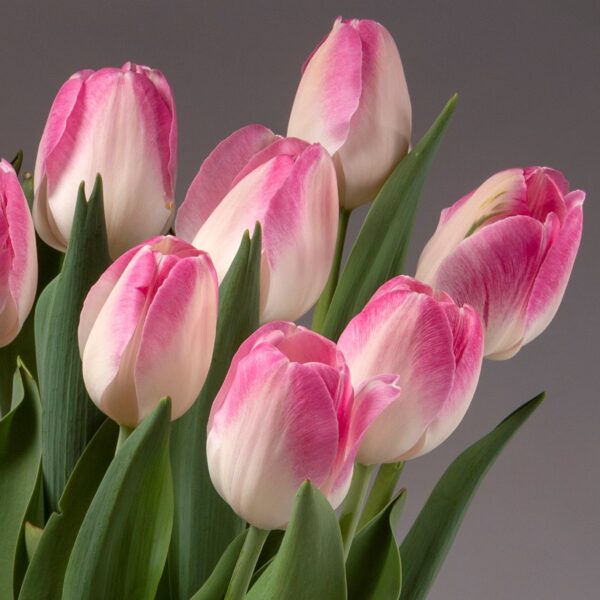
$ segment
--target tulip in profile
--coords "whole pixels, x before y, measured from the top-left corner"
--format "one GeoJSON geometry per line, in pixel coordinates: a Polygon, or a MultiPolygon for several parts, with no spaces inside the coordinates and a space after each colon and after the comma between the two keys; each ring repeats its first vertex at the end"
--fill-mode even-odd
{"type": "Polygon", "coordinates": [[[512,357],[524,345],[542,333],[557,312],[572,270],[582,233],[584,191],[569,191],[568,183],[560,172],[544,167],[507,169],[489,178],[477,189],[443,211],[436,231],[424,249],[419,261],[416,277],[448,293],[459,303],[468,303],[476,309],[482,318],[485,334],[485,353],[488,358],[505,359],[512,357]]]}
{"type": "Polygon", "coordinates": [[[345,356],[354,386],[381,374],[397,375],[401,393],[369,427],[362,442],[358,455],[359,462],[366,464],[390,463],[423,455],[438,446],[451,434],[461,421],[472,399],[478,380],[482,363],[483,339],[479,318],[473,309],[468,306],[458,307],[445,293],[436,293],[428,286],[406,276],[399,276],[381,286],[364,308],[348,325],[340,337],[338,346],[345,356]]]}
{"type": "Polygon", "coordinates": [[[0,160],[0,347],[6,346],[17,336],[31,309],[35,298],[38,268],[35,235],[31,215],[18,178],[11,164],[5,160],[0,160]]]}
{"type": "Polygon", "coordinates": [[[333,507],[337,507],[346,495],[352,474],[355,455],[365,429],[399,392],[393,384],[395,378],[371,379],[354,395],[344,359],[334,343],[311,331],[288,322],[273,322],[264,326],[247,339],[236,353],[225,381],[214,402],[208,424],[207,455],[210,475],[217,491],[244,520],[261,529],[284,528],[289,520],[296,491],[303,481],[310,480],[327,498],[333,507]]]}
{"type": "Polygon", "coordinates": [[[39,147],[35,171],[34,221],[40,237],[49,245],[62,251],[66,249],[74,216],[78,188],[82,180],[91,189],[97,173],[103,177],[105,211],[110,255],[115,257],[146,239],[164,232],[170,227],[174,210],[174,191],[176,168],[177,134],[174,100],[168,83],[160,71],[128,63],[121,68],[104,68],[97,71],[85,70],[74,74],[61,88],[52,106],[39,147]]]}
{"type": "Polygon", "coordinates": [[[350,210],[373,199],[392,169],[408,151],[411,137],[411,108],[408,90],[398,49],[390,33],[379,23],[368,20],[344,20],[337,18],[331,31],[306,61],[289,120],[288,135],[320,143],[334,156],[338,175],[341,206],[350,210]]]}
{"type": "Polygon", "coordinates": [[[124,254],[112,264],[91,289],[85,301],[81,315],[78,333],[85,385],[92,400],[106,414],[123,426],[134,427],[152,411],[162,397],[170,395],[172,402],[172,418],[176,419],[188,410],[197,396],[205,380],[211,360],[215,337],[218,302],[218,285],[215,271],[209,257],[182,240],[169,236],[150,240],[124,254]]]}
{"type": "Polygon", "coordinates": [[[189,189],[184,202],[178,212],[175,226],[177,235],[210,254],[221,281],[234,258],[245,230],[253,231],[256,222],[261,222],[263,245],[261,275],[261,316],[263,321],[298,318],[314,304],[324,287],[332,265],[338,220],[338,205],[335,172],[331,158],[321,146],[290,138],[282,138],[263,126],[249,125],[235,132],[220,143],[204,162],[189,189]]]}

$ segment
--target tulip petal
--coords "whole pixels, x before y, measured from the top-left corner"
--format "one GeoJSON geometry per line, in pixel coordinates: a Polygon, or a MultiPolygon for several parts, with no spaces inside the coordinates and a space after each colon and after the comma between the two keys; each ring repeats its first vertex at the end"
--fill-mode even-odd
{"type": "Polygon", "coordinates": [[[177,235],[184,240],[191,242],[210,215],[228,193],[241,172],[255,154],[269,147],[278,138],[271,130],[261,125],[249,125],[236,131],[219,143],[202,164],[198,173],[189,188],[184,201],[177,214],[175,228],[177,235]]]}
{"type": "Polygon", "coordinates": [[[411,105],[402,64],[396,44],[387,30],[375,21],[361,20],[354,25],[360,36],[362,47],[362,77],[360,102],[351,119],[350,130],[344,145],[339,148],[336,163],[344,181],[340,184],[345,208],[352,208],[373,199],[398,160],[408,152],[412,125],[411,105]],[[392,110],[394,118],[389,117],[392,110]]]}
{"type": "Polygon", "coordinates": [[[453,335],[453,350],[456,362],[455,374],[452,390],[447,399],[440,407],[438,414],[429,425],[425,434],[412,451],[406,455],[404,459],[413,458],[428,453],[446,440],[461,422],[469,407],[477,386],[482,365],[483,349],[483,333],[479,317],[475,311],[469,306],[459,307],[447,302],[444,306],[453,335]]]}
{"type": "Polygon", "coordinates": [[[360,36],[354,28],[338,19],[335,23],[329,36],[323,41],[307,63],[294,101],[288,126],[288,136],[293,136],[312,142],[320,142],[332,156],[345,143],[349,133],[351,120],[358,108],[363,88],[361,66],[363,58],[363,51],[360,36]]]}
{"type": "Polygon", "coordinates": [[[173,401],[173,420],[187,411],[196,398],[206,377],[213,351],[215,337],[218,302],[218,286],[215,272],[206,254],[179,260],[170,270],[155,292],[144,322],[134,374],[136,390],[139,400],[139,414],[140,420],[150,414],[160,398],[170,396],[173,401]],[[190,377],[181,377],[173,374],[172,364],[193,364],[190,377]]]}
{"type": "Polygon", "coordinates": [[[525,333],[525,310],[530,292],[545,250],[543,225],[532,217],[517,215],[496,222],[468,237],[457,246],[452,254],[440,264],[433,287],[446,291],[459,305],[470,304],[481,317],[485,333],[485,355],[489,358],[503,359],[514,355],[522,345],[525,333]]]}
{"type": "Polygon", "coordinates": [[[544,259],[538,273],[530,295],[526,313],[526,330],[524,343],[528,343],[543,332],[555,315],[562,300],[574,263],[582,235],[583,215],[582,204],[585,198],[585,193],[578,190],[567,195],[565,199],[568,210],[564,218],[563,226],[544,259]]]}
{"type": "Polygon", "coordinates": [[[112,290],[97,317],[90,331],[82,353],[83,375],[86,387],[91,398],[103,411],[120,424],[135,426],[139,422],[136,402],[131,400],[135,397],[134,380],[129,375],[133,373],[137,348],[135,337],[147,306],[147,290],[152,288],[157,270],[156,261],[150,248],[144,246],[131,261],[112,290]],[[119,372],[126,374],[119,378],[119,372]]]}

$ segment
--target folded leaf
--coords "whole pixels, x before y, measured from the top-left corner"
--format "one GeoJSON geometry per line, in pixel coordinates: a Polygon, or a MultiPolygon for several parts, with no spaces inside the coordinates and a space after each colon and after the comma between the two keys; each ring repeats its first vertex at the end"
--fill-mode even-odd
{"type": "Polygon", "coordinates": [[[399,600],[402,582],[402,570],[399,551],[395,536],[395,532],[406,495],[403,489],[396,497],[357,534],[353,541],[346,565],[348,586],[348,600],[399,600]]]}
{"type": "Polygon", "coordinates": [[[341,275],[320,333],[332,339],[337,339],[347,323],[361,310],[372,295],[384,282],[401,272],[409,241],[417,206],[424,183],[436,151],[454,110],[457,97],[453,97],[429,130],[409,154],[398,164],[381,189],[371,207],[353,247],[344,270],[341,275]]]}
{"type": "Polygon", "coordinates": [[[544,399],[543,392],[515,411],[488,434],[459,455],[443,474],[400,547],[404,570],[401,600],[420,600],[425,598],[449,550],[468,507],[481,481],[507,442],[544,399]]]}
{"type": "Polygon", "coordinates": [[[107,419],[94,436],[80,458],[67,484],[59,502],[59,512],[52,514],[45,527],[38,542],[37,548],[27,570],[18,600],[51,600],[61,597],[64,577],[72,548],[88,508],[109,465],[114,456],[118,430],[118,425],[107,419]]]}
{"type": "Polygon", "coordinates": [[[219,315],[214,354],[207,380],[197,400],[190,410],[173,424],[171,440],[171,455],[175,496],[175,518],[168,567],[172,599],[187,600],[206,580],[229,544],[244,528],[244,524],[216,492],[210,480],[206,457],[206,429],[211,406],[227,372],[232,358],[241,343],[258,327],[259,309],[261,244],[260,228],[258,224],[251,240],[246,233],[231,266],[220,287],[219,315]]]}
{"type": "Polygon", "coordinates": [[[321,493],[307,481],[298,492],[293,512],[279,551],[273,561],[250,590],[247,596],[248,600],[274,600],[303,598],[310,599],[345,600],[347,596],[345,574],[343,546],[337,518],[331,506],[321,493]]]}
{"type": "Polygon", "coordinates": [[[82,186],[79,191],[72,232],[61,272],[46,288],[40,296],[35,313],[35,333],[38,371],[42,404],[43,437],[42,444],[44,476],[50,510],[55,510],[67,480],[81,454],[94,433],[105,418],[91,401],[84,386],[77,336],[81,308],[88,291],[109,264],[101,182],[98,178],[88,202],[82,186]]]}
{"type": "MultiPolygon", "coordinates": [[[[17,595],[23,572],[27,564],[27,557],[24,534],[24,521],[30,518],[40,478],[41,442],[41,422],[39,398],[35,382],[25,368],[21,364],[14,374],[12,410],[0,420],[0,598],[9,600],[17,595]]],[[[37,519],[31,519],[35,525],[42,525],[37,519]]]]}
{"type": "Polygon", "coordinates": [[[143,420],[122,445],[110,465],[88,509],[74,544],[65,575],[62,600],[79,600],[85,598],[154,598],[165,565],[171,533],[173,516],[173,494],[169,456],[170,400],[162,400],[150,416],[143,420]]]}

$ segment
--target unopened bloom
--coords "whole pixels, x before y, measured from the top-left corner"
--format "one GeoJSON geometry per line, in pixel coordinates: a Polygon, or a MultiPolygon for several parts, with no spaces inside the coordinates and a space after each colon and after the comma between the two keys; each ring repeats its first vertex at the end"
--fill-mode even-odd
{"type": "Polygon", "coordinates": [[[261,314],[263,321],[298,318],[314,304],[324,287],[332,265],[338,221],[338,207],[336,181],[332,159],[319,144],[310,145],[298,139],[282,138],[263,126],[251,125],[236,131],[218,145],[203,163],[188,191],[184,202],[178,212],[175,226],[177,235],[210,254],[221,281],[234,258],[245,230],[253,231],[257,221],[262,225],[261,314]]]}
{"type": "Polygon", "coordinates": [[[542,333],[557,312],[572,270],[582,234],[584,192],[580,190],[569,192],[568,183],[560,172],[545,167],[512,168],[493,175],[478,188],[442,212],[437,229],[421,254],[416,277],[448,293],[459,303],[468,303],[478,311],[483,322],[485,337],[485,353],[488,358],[505,359],[512,357],[524,345],[542,333]]]}
{"type": "Polygon", "coordinates": [[[30,211],[17,176],[11,164],[5,160],[0,160],[0,347],[6,346],[17,336],[31,309],[35,298],[38,271],[35,235],[30,211]]]}
{"type": "Polygon", "coordinates": [[[61,88],[52,105],[39,147],[35,171],[34,221],[40,237],[49,245],[62,251],[66,250],[74,216],[78,187],[83,180],[90,190],[98,173],[103,179],[105,212],[110,254],[115,257],[146,239],[166,231],[171,223],[174,210],[174,192],[176,169],[177,135],[175,107],[171,90],[165,78],[159,71],[127,62],[122,68],[104,68],[97,71],[85,70],[74,74],[61,88]]]}
{"type": "Polygon", "coordinates": [[[273,322],[264,326],[247,339],[236,353],[225,381],[214,402],[208,424],[207,455],[210,476],[218,492],[242,518],[260,529],[284,528],[289,519],[296,491],[303,481],[310,480],[327,498],[333,507],[337,507],[346,495],[352,474],[355,455],[364,431],[398,391],[389,378],[370,380],[354,395],[344,359],[334,343],[309,330],[287,322],[273,322]]]}
{"type": "Polygon", "coordinates": [[[409,95],[400,56],[396,44],[387,29],[377,22],[357,19],[345,21],[338,17],[331,31],[306,61],[289,120],[288,135],[320,143],[334,156],[338,175],[341,203],[344,208],[351,209],[372,200],[393,168],[407,152],[410,144],[412,115],[409,95]]]}
{"type": "Polygon", "coordinates": [[[428,286],[406,276],[399,276],[382,285],[359,314],[350,322],[340,337],[338,344],[346,359],[354,386],[375,376],[387,374],[396,375],[401,392],[369,427],[361,444],[357,460],[365,464],[390,463],[423,455],[441,444],[456,428],[467,411],[477,384],[482,363],[483,339],[479,318],[470,306],[458,307],[445,293],[436,293],[428,286]]]}
{"type": "Polygon", "coordinates": [[[82,309],[78,333],[85,385],[92,400],[106,414],[121,425],[134,427],[152,411],[162,397],[169,396],[172,401],[172,419],[176,419],[188,410],[198,395],[208,372],[214,345],[218,304],[218,287],[216,275],[209,257],[182,240],[169,236],[152,239],[127,252],[109,267],[89,292],[82,309]]]}

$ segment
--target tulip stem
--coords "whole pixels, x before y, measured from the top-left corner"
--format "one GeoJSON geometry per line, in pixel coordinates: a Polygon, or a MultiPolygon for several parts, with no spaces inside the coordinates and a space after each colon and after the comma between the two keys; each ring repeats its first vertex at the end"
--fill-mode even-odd
{"type": "Polygon", "coordinates": [[[356,463],[350,488],[343,505],[342,512],[340,519],[340,526],[345,557],[347,558],[354,536],[357,530],[359,520],[362,510],[362,506],[366,496],[371,477],[374,468],[373,464],[368,466],[356,463]]]}
{"type": "Polygon", "coordinates": [[[384,509],[391,500],[403,469],[405,463],[402,461],[396,463],[382,464],[376,476],[370,493],[368,497],[358,525],[359,530],[384,509]]]}
{"type": "Polygon", "coordinates": [[[330,274],[324,289],[315,307],[312,325],[312,329],[318,332],[322,329],[326,316],[338,282],[341,266],[345,241],[349,219],[351,212],[340,207],[338,228],[334,258],[330,274]]]}
{"type": "Polygon", "coordinates": [[[128,438],[130,436],[134,429],[120,424],[119,434],[115,453],[117,453],[128,438]]]}
{"type": "Polygon", "coordinates": [[[245,596],[262,549],[268,535],[269,531],[250,526],[240,554],[237,561],[225,596],[225,600],[242,600],[245,596]]]}

